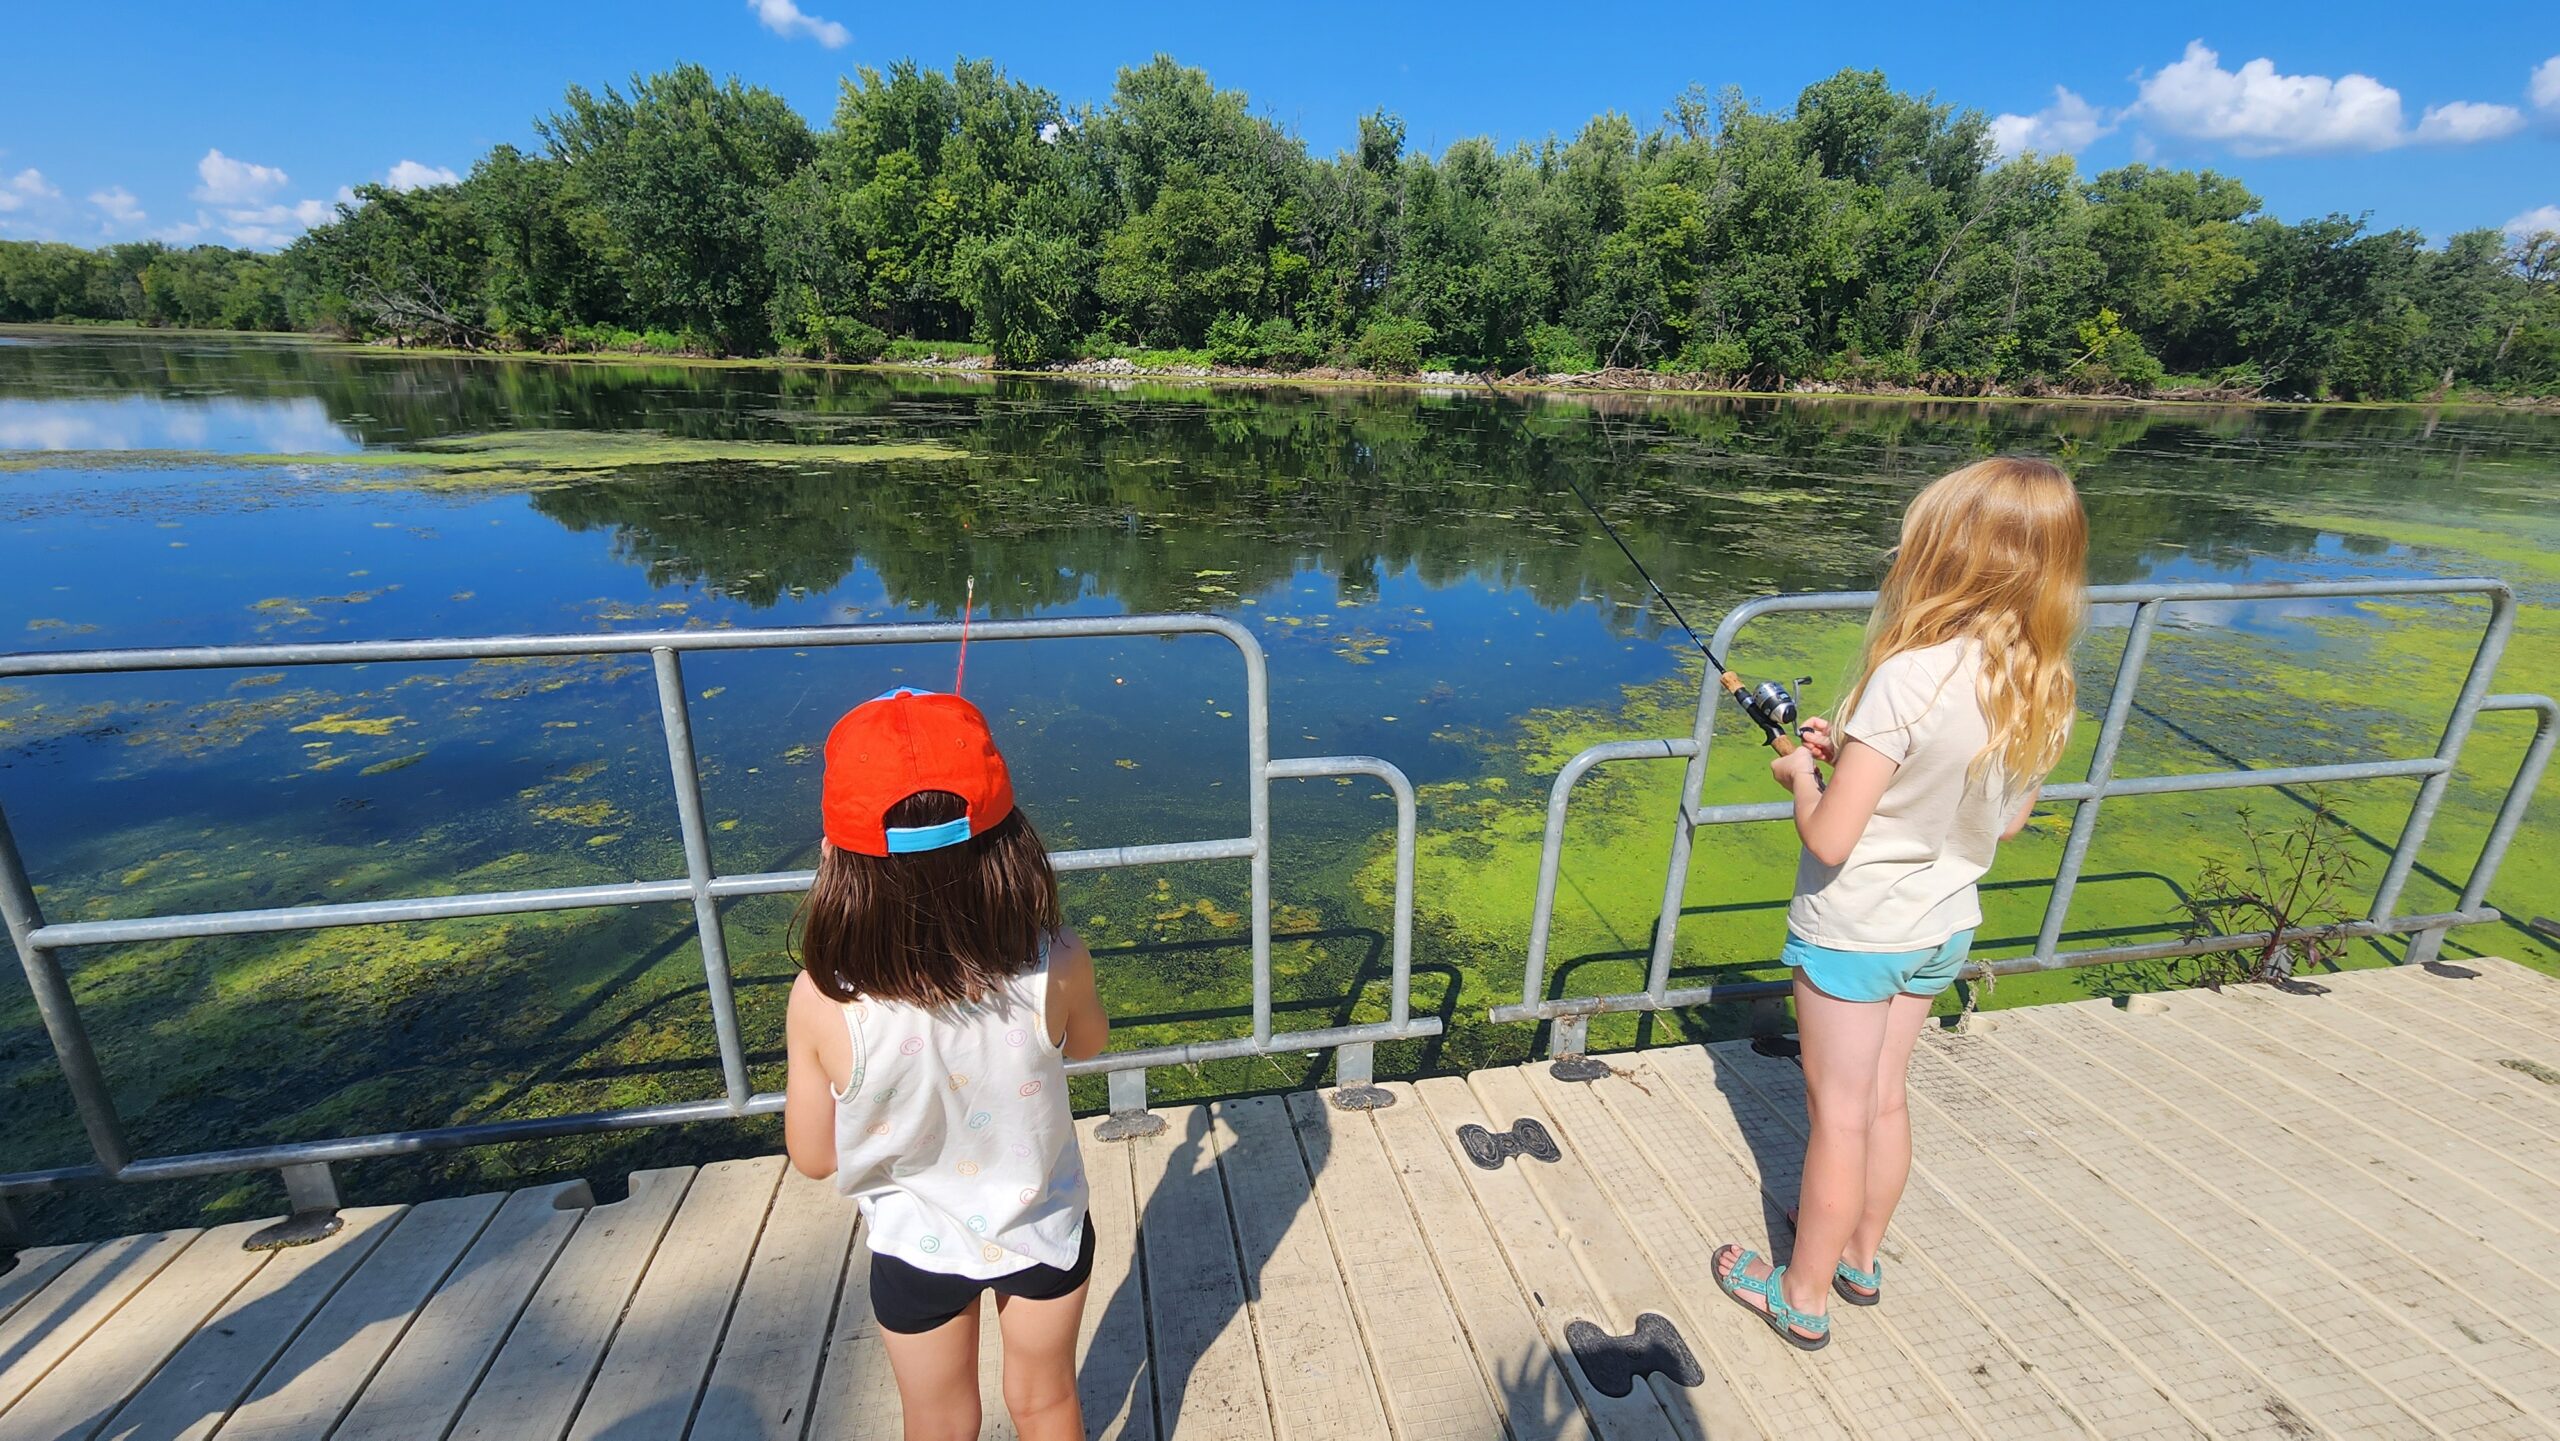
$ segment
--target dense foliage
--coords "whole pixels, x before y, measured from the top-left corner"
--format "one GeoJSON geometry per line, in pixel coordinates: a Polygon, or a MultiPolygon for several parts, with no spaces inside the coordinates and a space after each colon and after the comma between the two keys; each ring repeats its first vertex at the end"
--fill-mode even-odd
{"type": "Polygon", "coordinates": [[[2043,387],[2148,390],[2173,377],[2278,395],[2411,399],[2456,388],[2552,394],[2560,385],[2560,240],[2468,231],[2433,249],[2413,230],[2373,231],[2351,216],[2282,222],[2231,177],[2133,164],[2084,180],[2068,157],[1994,158],[1982,117],[1892,90],[1879,72],[1846,71],[1807,88],[1783,114],[1692,88],[1651,130],[1613,113],[1533,147],[1463,139],[1435,157],[1411,152],[1393,116],[1364,117],[1355,148],[1325,159],[1202,74],[1163,58],[1122,73],[1109,104],[1075,109],[979,60],[941,72],[906,63],[846,80],[831,128],[815,133],[774,94],[686,66],[598,96],[573,86],[561,111],[537,123],[544,154],[498,146],[460,184],[403,192],[374,187],[278,256],[203,247],[0,244],[0,319],[94,318],[183,325],[302,329],[478,348],[645,349],[869,360],[917,342],[975,342],[1009,365],[1173,350],[1198,361],[1291,368],[1329,360],[1378,370],[1650,367],[1765,385],[1812,378],[1960,391],[2043,387]]]}

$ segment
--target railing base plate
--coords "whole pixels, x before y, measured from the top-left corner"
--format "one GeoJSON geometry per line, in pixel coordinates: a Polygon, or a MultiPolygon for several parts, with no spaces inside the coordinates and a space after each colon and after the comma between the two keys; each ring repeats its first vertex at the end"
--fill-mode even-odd
{"type": "Polygon", "coordinates": [[[1338,1087],[1329,1095],[1330,1104],[1337,1109],[1345,1111],[1370,1111],[1392,1107],[1397,1099],[1393,1093],[1379,1086],[1365,1084],[1338,1087]]]}
{"type": "Polygon", "coordinates": [[[1556,1080],[1571,1082],[1588,1082],[1595,1081],[1611,1074],[1613,1069],[1605,1062],[1586,1055],[1559,1056],[1550,1063],[1550,1073],[1556,1080]]]}
{"type": "Polygon", "coordinates": [[[1097,1139],[1107,1142],[1124,1141],[1163,1133],[1167,1124],[1163,1117],[1148,1111],[1141,1110],[1129,1112],[1114,1112],[1098,1126],[1095,1132],[1097,1139]]]}
{"type": "Polygon", "coordinates": [[[336,1234],[344,1225],[342,1217],[333,1209],[298,1211],[285,1219],[251,1234],[242,1244],[243,1250],[253,1252],[278,1250],[310,1244],[336,1234]]]}

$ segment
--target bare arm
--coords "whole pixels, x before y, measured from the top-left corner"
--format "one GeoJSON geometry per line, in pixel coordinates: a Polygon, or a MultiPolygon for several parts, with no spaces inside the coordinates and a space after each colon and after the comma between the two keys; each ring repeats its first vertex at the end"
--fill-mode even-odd
{"type": "Polygon", "coordinates": [[[1052,946],[1049,958],[1047,1012],[1052,1038],[1067,1060],[1084,1060],[1101,1053],[1107,1040],[1110,1023],[1099,996],[1092,958],[1087,946],[1072,932],[1063,932],[1052,946]]]}
{"type": "Polygon", "coordinates": [[[833,1177],[837,1168],[834,1089],[848,1081],[852,1065],[851,1039],[839,1006],[826,997],[804,972],[793,983],[786,1015],[786,1082],[784,1115],[786,1150],[791,1164],[804,1175],[821,1180],[833,1177]]]}
{"type": "Polygon", "coordinates": [[[2015,837],[2027,826],[2040,798],[2040,787],[2030,792],[2018,811],[2003,830],[2001,839],[2006,840],[2015,837]]]}
{"type": "Polygon", "coordinates": [[[1815,763],[1818,755],[1832,750],[1834,742],[1828,726],[1807,725],[1809,745],[1772,762],[1772,776],[1793,795],[1796,827],[1805,849],[1824,865],[1836,866],[1844,862],[1868,823],[1899,764],[1853,737],[1839,744],[1833,775],[1826,789],[1815,763]]]}

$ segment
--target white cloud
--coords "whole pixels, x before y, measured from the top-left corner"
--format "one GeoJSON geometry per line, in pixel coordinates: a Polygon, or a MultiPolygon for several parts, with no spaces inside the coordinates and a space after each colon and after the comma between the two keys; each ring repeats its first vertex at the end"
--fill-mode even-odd
{"type": "Polygon", "coordinates": [[[91,193],[87,198],[88,203],[99,211],[112,226],[127,226],[137,224],[146,219],[147,215],[135,196],[121,186],[112,186],[106,189],[91,193]]]}
{"type": "Polygon", "coordinates": [[[318,199],[305,199],[294,203],[224,209],[212,226],[236,244],[251,248],[273,248],[285,245],[306,230],[329,221],[336,215],[333,201],[318,199]]]}
{"type": "MultiPolygon", "coordinates": [[[[2239,154],[2257,156],[2335,151],[2381,151],[2409,144],[2471,144],[2504,138],[2523,128],[2524,116],[2512,106],[2458,100],[2427,108],[2414,128],[2406,126],[2401,93],[2371,76],[2353,72],[2340,77],[2280,74],[2268,58],[2251,59],[2235,71],[2223,68],[2218,53],[2198,39],[2190,42],[2180,60],[2140,79],[2139,99],[2131,110],[2174,136],[2226,145],[2239,154]]],[[[2560,72],[2554,73],[2553,87],[2560,90],[2560,72]]]]}
{"type": "Polygon", "coordinates": [[[33,168],[27,168],[0,182],[0,214],[15,212],[30,203],[60,199],[61,191],[46,181],[40,172],[33,168]]]}
{"type": "Polygon", "coordinates": [[[193,192],[195,198],[216,205],[248,205],[260,202],[287,184],[290,177],[281,169],[239,160],[225,155],[217,149],[209,149],[196,166],[202,184],[193,192]]]}
{"type": "Polygon", "coordinates": [[[2549,233],[2560,234],[2560,204],[2546,204],[2518,215],[2504,225],[2504,233],[2512,240],[2521,241],[2538,234],[2549,233]]]}
{"type": "Polygon", "coordinates": [[[404,158],[393,166],[386,175],[385,183],[391,190],[408,191],[426,187],[457,184],[461,178],[455,171],[404,158]]]}
{"type": "Polygon", "coordinates": [[[2057,84],[2052,104],[2031,115],[2001,114],[1990,122],[1990,132],[1997,153],[2003,160],[2027,152],[2049,155],[2074,154],[2114,128],[2105,115],[2079,95],[2057,84]]]}
{"type": "Polygon", "coordinates": [[[2524,115],[2512,106],[2456,101],[2427,109],[2410,138],[2416,144],[2470,144],[2505,138],[2523,129],[2526,123],[2524,115]]]}
{"type": "Polygon", "coordinates": [[[2261,155],[2340,149],[2385,149],[2400,143],[2403,124],[2400,93],[2369,76],[2351,73],[2334,81],[2321,75],[2280,75],[2266,57],[2250,60],[2236,72],[2222,69],[2217,53],[2199,40],[2190,42],[2180,60],[2142,79],[2136,108],[2161,128],[2184,138],[2225,143],[2242,154],[2261,155]]]}
{"type": "Polygon", "coordinates": [[[2560,119],[2560,55],[2556,55],[2541,63],[2531,72],[2528,90],[2529,98],[2536,109],[2555,119],[2560,119]]]}
{"type": "Polygon", "coordinates": [[[748,7],[755,11],[760,22],[767,29],[786,38],[811,38],[827,49],[841,48],[851,40],[851,34],[844,25],[802,12],[795,0],[747,0],[748,7]]]}

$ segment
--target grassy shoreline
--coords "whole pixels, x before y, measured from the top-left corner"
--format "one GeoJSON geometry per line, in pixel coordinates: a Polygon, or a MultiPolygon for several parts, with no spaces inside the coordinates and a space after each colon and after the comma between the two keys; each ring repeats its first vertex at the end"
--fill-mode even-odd
{"type": "Polygon", "coordinates": [[[1589,385],[1547,376],[1524,382],[1468,377],[1454,384],[1444,377],[1273,371],[1241,367],[1201,375],[1192,367],[1140,367],[1124,373],[1099,373],[1065,368],[1111,357],[1075,357],[1054,368],[1020,369],[945,360],[828,361],[784,356],[711,356],[677,352],[473,350],[438,346],[392,346],[290,332],[160,328],[131,323],[0,323],[0,336],[18,334],[93,337],[101,335],[241,339],[292,343],[336,354],[580,366],[678,366],[716,370],[865,372],[1046,380],[1104,384],[1132,382],[1243,388],[1286,386],[1323,389],[1484,390],[1506,397],[1560,396],[2062,405],[2271,410],[2474,410],[2560,413],[2560,396],[2467,394],[2420,400],[2360,401],[2102,392],[2058,394],[2009,393],[1946,394],[1916,386],[1849,389],[1759,389],[1718,387],[1589,385]]]}

